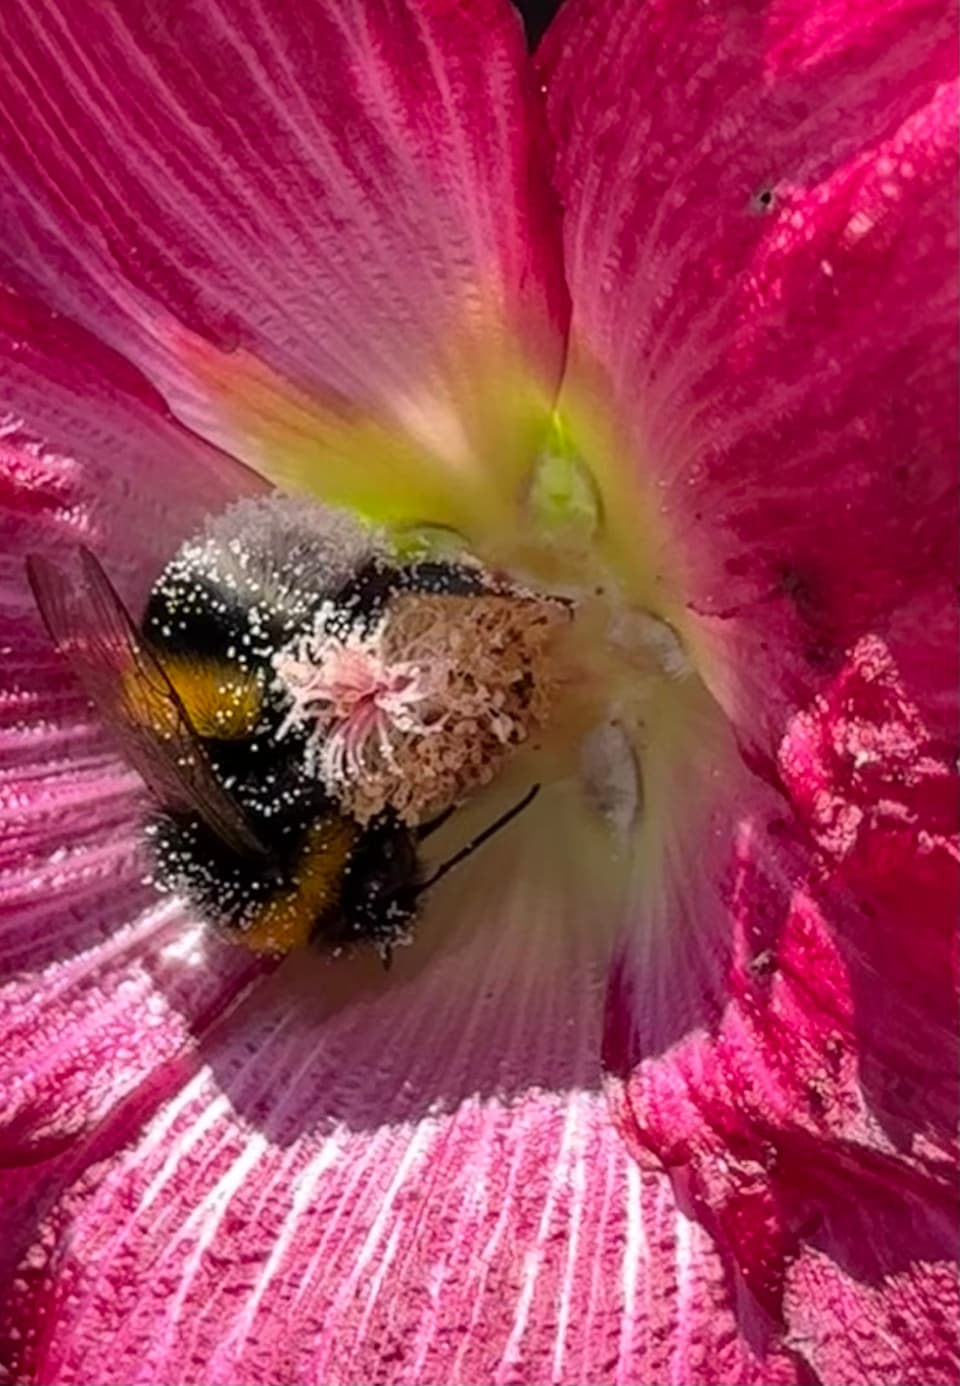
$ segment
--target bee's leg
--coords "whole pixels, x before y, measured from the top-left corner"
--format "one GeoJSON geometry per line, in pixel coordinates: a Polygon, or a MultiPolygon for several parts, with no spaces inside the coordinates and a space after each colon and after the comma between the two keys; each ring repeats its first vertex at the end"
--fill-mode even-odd
{"type": "Polygon", "coordinates": [[[466,859],[490,838],[498,832],[527,807],[539,793],[540,785],[536,783],[521,800],[503,814],[450,858],[439,866],[432,876],[422,883],[417,889],[417,894],[421,894],[436,883],[454,867],[466,859]]]}
{"type": "Polygon", "coordinates": [[[390,945],[384,944],[378,950],[380,956],[384,971],[390,971],[392,964],[393,951],[390,945]]]}

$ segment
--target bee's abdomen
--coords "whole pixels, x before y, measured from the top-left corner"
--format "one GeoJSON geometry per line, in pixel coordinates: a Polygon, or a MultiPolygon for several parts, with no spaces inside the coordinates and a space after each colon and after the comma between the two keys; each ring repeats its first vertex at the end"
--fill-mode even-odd
{"type": "Polygon", "coordinates": [[[307,823],[273,824],[267,842],[270,852],[267,859],[241,854],[226,847],[196,813],[166,813],[150,825],[150,838],[154,862],[154,880],[161,890],[179,893],[207,920],[225,931],[256,953],[283,954],[308,943],[319,919],[335,913],[339,906],[344,870],[359,829],[352,820],[327,810],[307,823]]]}
{"type": "Polygon", "coordinates": [[[143,618],[143,629],[151,644],[169,657],[209,656],[226,659],[227,652],[242,647],[248,631],[248,608],[238,593],[230,592],[210,579],[171,565],[150,592],[143,618]]]}
{"type": "Polygon", "coordinates": [[[256,910],[245,916],[239,927],[239,941],[256,953],[282,954],[307,945],[313,937],[318,921],[336,916],[339,911],[344,874],[359,828],[353,820],[337,815],[330,815],[315,822],[307,831],[286,884],[260,903],[256,910]]]}

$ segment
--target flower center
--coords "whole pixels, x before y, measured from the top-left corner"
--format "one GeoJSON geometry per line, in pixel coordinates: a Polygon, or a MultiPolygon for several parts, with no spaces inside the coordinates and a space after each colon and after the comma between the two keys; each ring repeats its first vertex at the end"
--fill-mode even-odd
{"type": "MultiPolygon", "coordinates": [[[[651,708],[669,696],[669,685],[693,682],[693,665],[673,624],[643,603],[645,593],[661,604],[650,583],[634,580],[649,560],[639,532],[631,546],[610,539],[617,520],[574,445],[572,434],[559,416],[555,416],[531,473],[516,488],[513,511],[502,510],[500,525],[471,533],[468,547],[490,571],[507,572],[524,590],[563,604],[568,619],[554,631],[536,671],[545,711],[520,757],[524,771],[541,781],[578,781],[590,805],[625,843],[643,800],[640,772],[651,708]]],[[[403,532],[402,543],[429,553],[457,551],[457,539],[449,529],[428,526],[403,532]]]]}
{"type": "Polygon", "coordinates": [[[467,539],[439,526],[408,527],[384,539],[383,558],[410,573],[374,618],[363,622],[339,600],[322,603],[308,631],[302,631],[273,657],[273,670],[287,713],[279,734],[303,738],[307,763],[333,797],[361,824],[389,809],[412,826],[470,798],[516,760],[528,780],[579,780],[594,808],[623,834],[631,827],[642,797],[638,781],[645,708],[663,679],[682,679],[690,670],[678,637],[667,622],[630,601],[602,549],[603,512],[597,489],[558,425],[520,495],[517,530],[467,539]],[[417,573],[466,573],[462,589],[434,590],[417,573]]]}
{"type": "Polygon", "coordinates": [[[281,496],[238,501],[177,552],[152,589],[142,619],[143,646],[159,667],[152,681],[173,713],[161,729],[151,699],[131,695],[131,730],[158,764],[160,815],[152,827],[151,848],[159,887],[183,892],[201,912],[254,950],[282,953],[315,941],[329,951],[372,942],[387,963],[395,946],[411,938],[433,886],[521,813],[521,834],[538,835],[556,849],[561,819],[584,832],[575,854],[591,890],[617,891],[627,877],[610,867],[614,857],[632,868],[647,833],[634,832],[642,798],[639,771],[646,711],[664,703],[664,683],[687,668],[670,625],[640,606],[589,474],[572,454],[546,450],[531,478],[500,506],[500,526],[482,509],[468,538],[437,526],[391,533],[349,513],[281,496]],[[242,717],[201,719],[206,694],[224,698],[241,685],[250,691],[242,717]],[[609,852],[601,825],[617,828],[626,851],[609,852]],[[596,812],[594,828],[583,820],[583,795],[596,812]],[[318,830],[333,821],[344,829],[337,837],[318,830]]]}

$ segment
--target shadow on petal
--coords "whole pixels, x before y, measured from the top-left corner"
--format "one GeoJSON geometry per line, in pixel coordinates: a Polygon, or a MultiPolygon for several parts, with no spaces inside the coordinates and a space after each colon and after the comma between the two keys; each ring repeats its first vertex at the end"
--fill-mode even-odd
{"type": "MultiPolygon", "coordinates": [[[[396,950],[389,974],[372,951],[334,959],[310,952],[288,956],[206,1043],[201,1057],[237,1113],[276,1144],[286,1144],[305,1131],[340,1125],[360,1130],[452,1111],[468,1100],[516,1101],[533,1091],[600,1090],[600,1045],[604,984],[622,896],[623,864],[596,838],[573,787],[556,785],[546,789],[533,807],[434,890],[410,945],[396,950]],[[276,1075],[287,1075],[277,1098],[276,1075]]],[[[490,794],[461,812],[430,851],[438,860],[496,814],[503,795],[490,794]]]]}

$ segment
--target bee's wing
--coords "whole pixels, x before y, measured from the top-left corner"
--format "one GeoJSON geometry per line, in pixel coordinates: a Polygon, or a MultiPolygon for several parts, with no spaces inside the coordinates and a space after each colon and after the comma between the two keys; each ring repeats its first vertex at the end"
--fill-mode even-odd
{"type": "Polygon", "coordinates": [[[218,781],[205,749],[196,738],[176,690],[148,646],[97,559],[88,549],[80,548],[83,583],[76,588],[54,564],[36,554],[27,558],[27,572],[34,598],[54,643],[67,659],[85,691],[113,733],[127,762],[137,771],[162,807],[194,809],[224,842],[237,851],[265,852],[240,808],[218,781]]]}

